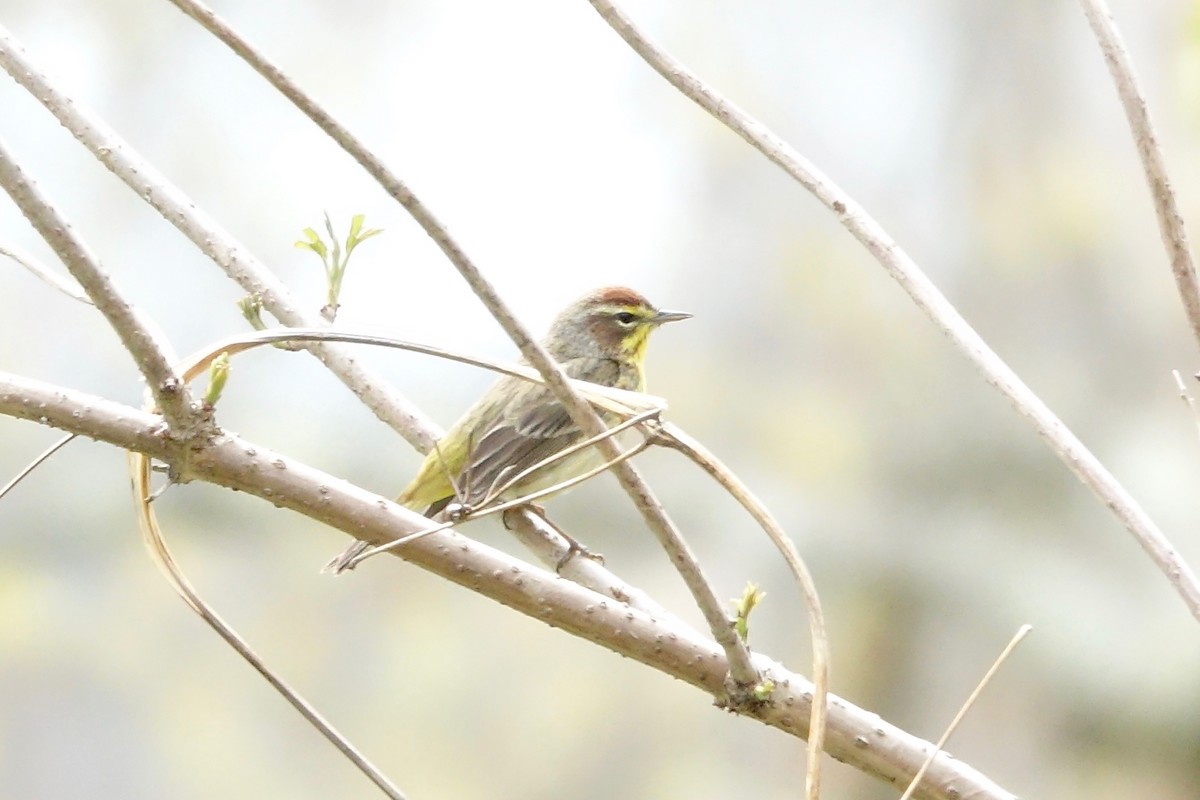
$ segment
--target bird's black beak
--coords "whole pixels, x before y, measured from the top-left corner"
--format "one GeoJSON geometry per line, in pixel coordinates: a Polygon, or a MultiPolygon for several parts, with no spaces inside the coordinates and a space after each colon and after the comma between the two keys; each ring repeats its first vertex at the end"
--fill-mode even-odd
{"type": "Polygon", "coordinates": [[[664,323],[689,319],[693,316],[691,313],[675,311],[659,310],[655,314],[649,321],[655,325],[660,325],[664,323]]]}

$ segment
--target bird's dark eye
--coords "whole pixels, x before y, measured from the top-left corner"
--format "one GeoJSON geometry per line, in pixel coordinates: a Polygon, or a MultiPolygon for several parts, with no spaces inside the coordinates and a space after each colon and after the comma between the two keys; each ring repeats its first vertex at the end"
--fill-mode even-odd
{"type": "Polygon", "coordinates": [[[633,324],[638,319],[633,313],[627,312],[619,312],[614,315],[614,319],[622,326],[628,326],[633,324]]]}

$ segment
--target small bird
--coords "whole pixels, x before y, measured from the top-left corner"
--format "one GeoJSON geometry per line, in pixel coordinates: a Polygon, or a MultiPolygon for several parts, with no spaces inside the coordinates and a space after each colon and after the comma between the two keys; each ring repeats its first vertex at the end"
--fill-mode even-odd
{"type": "MultiPolygon", "coordinates": [[[[584,434],[546,386],[507,375],[496,382],[453,426],[425,458],[415,478],[397,498],[398,503],[432,518],[456,500],[469,507],[485,498],[494,487],[527,468],[585,439],[584,434]]],[[[541,344],[569,377],[632,391],[645,391],[645,355],[649,334],[663,323],[691,318],[691,313],[659,310],[637,292],[625,287],[606,287],[588,294],[561,311],[541,344]]],[[[506,500],[550,487],[604,463],[595,447],[588,447],[534,472],[505,491],[500,498],[506,500]]],[[[349,568],[353,559],[371,546],[359,540],[325,566],[337,574],[349,568]]],[[[610,412],[600,412],[607,425],[618,421],[610,412]]]]}

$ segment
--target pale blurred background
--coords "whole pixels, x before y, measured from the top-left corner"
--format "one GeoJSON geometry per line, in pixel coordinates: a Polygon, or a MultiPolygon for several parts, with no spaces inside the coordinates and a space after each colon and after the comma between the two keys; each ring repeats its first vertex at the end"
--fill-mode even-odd
{"type": "MultiPolygon", "coordinates": [[[[696,319],[660,332],[651,351],[651,388],[671,401],[671,418],[719,452],[779,514],[813,568],[831,625],[834,692],[925,738],[936,738],[1005,642],[1023,622],[1035,629],[967,718],[949,749],[1020,796],[1091,800],[1200,797],[1200,627],[1139,548],[826,211],[775,167],[672,90],[628,49],[585,2],[240,2],[217,8],[381,155],[427,201],[529,325],[541,330],[559,307],[595,285],[626,283],[696,319]]],[[[1170,374],[1199,368],[1126,127],[1098,50],[1075,2],[696,2],[674,0],[627,7],[673,53],[795,145],[875,215],[1007,360],[1138,497],[1192,565],[1200,564],[1200,443],[1170,374]]],[[[336,581],[316,570],[347,541],[343,535],[244,495],[193,484],[165,494],[158,508],[184,567],[220,613],[414,798],[798,797],[802,787],[802,743],[716,709],[696,690],[387,558],[336,581]]],[[[18,798],[376,797],[375,790],[173,596],[141,548],[120,451],[75,442],[0,504],[0,796],[18,798]]],[[[435,246],[348,158],[235,57],[167,3],[124,0],[0,0],[0,19],[46,67],[317,309],[324,300],[318,263],[291,245],[327,209],[341,228],[356,211],[387,233],[360,249],[348,275],[339,324],[503,358],[514,351],[435,246]]],[[[31,97],[0,79],[0,134],[181,354],[245,327],[234,304],[242,292],[70,138],[31,97]]],[[[239,359],[218,416],[223,426],[383,494],[395,494],[419,458],[308,357],[267,351],[239,359]]],[[[807,673],[809,653],[799,596],[765,537],[698,472],[670,453],[640,459],[726,598],[756,580],[769,595],[752,622],[752,645],[807,673]]],[[[138,403],[139,377],[100,316],[0,263],[0,368],[138,403]]],[[[1113,0],[1159,125],[1186,219],[1200,221],[1200,5],[1179,0],[1113,0]]],[[[551,503],[553,515],[608,559],[608,565],[699,626],[682,583],[609,477],[551,503]]],[[[363,353],[443,426],[491,381],[486,374],[410,354],[363,353]]],[[[0,484],[58,436],[31,424],[0,420],[0,484]]],[[[898,792],[830,761],[825,798],[890,798],[898,792]]],[[[55,262],[6,197],[0,201],[0,239],[55,262]]],[[[495,522],[468,529],[487,543],[520,553],[495,522]]]]}

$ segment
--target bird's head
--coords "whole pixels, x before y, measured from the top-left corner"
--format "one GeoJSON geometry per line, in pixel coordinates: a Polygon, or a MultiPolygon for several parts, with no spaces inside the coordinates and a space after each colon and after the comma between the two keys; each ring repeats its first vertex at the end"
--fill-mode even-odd
{"type": "Polygon", "coordinates": [[[638,293],[625,287],[607,287],[593,292],[581,298],[561,312],[552,325],[546,340],[547,349],[558,360],[587,356],[608,358],[623,361],[642,362],[650,332],[663,323],[691,318],[691,314],[683,312],[660,310],[638,293]]]}

